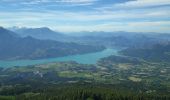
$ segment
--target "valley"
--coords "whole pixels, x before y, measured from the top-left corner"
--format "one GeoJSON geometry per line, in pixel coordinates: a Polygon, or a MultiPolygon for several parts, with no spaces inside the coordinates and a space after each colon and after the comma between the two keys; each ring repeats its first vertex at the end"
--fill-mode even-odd
{"type": "Polygon", "coordinates": [[[0,100],[170,100],[170,0],[0,0],[0,100]]]}
{"type": "MultiPolygon", "coordinates": [[[[63,40],[55,40],[50,37],[42,38],[38,35],[39,39],[33,34],[30,33],[25,36],[19,35],[25,33],[17,33],[1,28],[1,32],[0,49],[1,53],[0,68],[0,99],[11,100],[38,100],[54,99],[65,100],[69,98],[69,100],[86,100],[90,99],[95,100],[112,100],[116,99],[139,100],[144,97],[146,100],[153,99],[168,100],[170,97],[170,79],[169,46],[170,42],[169,41],[170,37],[164,38],[164,34],[160,36],[131,33],[125,32],[111,33],[107,33],[101,37],[100,32],[93,35],[77,36],[70,36],[56,35],[63,40]],[[68,93],[63,91],[68,90],[68,93]]],[[[42,34],[46,34],[51,30],[46,28],[37,28],[35,29],[28,29],[25,31],[34,32],[39,32],[42,34]],[[46,33],[42,30],[49,31],[46,33]]]]}
{"type": "MultiPolygon", "coordinates": [[[[153,96],[149,98],[155,98],[160,96],[160,99],[164,94],[165,98],[169,98],[168,94],[170,93],[170,73],[169,75],[170,67],[170,63],[154,63],[134,58],[129,57],[113,56],[115,55],[103,58],[99,61],[98,61],[96,65],[92,64],[80,64],[72,61],[68,62],[56,62],[45,64],[26,66],[5,68],[1,68],[0,73],[0,78],[1,88],[0,94],[5,95],[9,95],[11,96],[15,94],[18,99],[16,100],[28,99],[34,97],[33,100],[36,98],[41,98],[41,95],[44,96],[48,95],[49,90],[48,89],[52,88],[51,92],[52,90],[60,88],[61,89],[68,88],[72,87],[71,91],[75,89],[79,86],[85,90],[84,86],[90,87],[94,87],[95,89],[99,86],[104,87],[105,89],[109,88],[114,90],[119,88],[119,91],[113,93],[121,92],[118,95],[126,96],[131,99],[131,95],[127,95],[130,94],[140,95],[143,97],[148,97],[151,95],[153,96]],[[29,96],[24,96],[25,94],[32,92],[29,96]],[[122,94],[121,90],[128,94],[122,94]],[[44,88],[48,88],[43,92],[40,90],[46,89],[44,88]]],[[[53,98],[52,95],[47,98],[53,98]]]]}

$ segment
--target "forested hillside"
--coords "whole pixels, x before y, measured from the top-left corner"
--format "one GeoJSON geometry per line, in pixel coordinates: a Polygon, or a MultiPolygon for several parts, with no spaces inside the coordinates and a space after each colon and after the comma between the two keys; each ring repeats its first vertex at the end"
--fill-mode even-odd
{"type": "Polygon", "coordinates": [[[159,62],[170,62],[170,43],[165,43],[167,44],[157,44],[153,46],[149,47],[137,48],[129,48],[125,50],[122,51],[122,54],[128,56],[136,57],[144,59],[148,61],[159,62]]]}

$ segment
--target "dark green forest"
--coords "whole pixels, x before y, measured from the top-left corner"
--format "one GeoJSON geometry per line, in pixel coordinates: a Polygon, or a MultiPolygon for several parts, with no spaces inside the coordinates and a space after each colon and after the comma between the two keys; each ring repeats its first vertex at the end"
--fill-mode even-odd
{"type": "MultiPolygon", "coordinates": [[[[19,93],[15,94],[14,92],[14,96],[2,96],[1,95],[0,100],[170,100],[170,95],[168,94],[161,95],[161,93],[159,94],[145,94],[147,93],[129,91],[128,89],[123,89],[109,85],[103,85],[89,84],[85,83],[87,84],[67,84],[52,86],[47,86],[45,89],[44,87],[42,88],[36,89],[32,91],[25,93],[19,93]]],[[[20,92],[27,88],[15,88],[15,89],[8,91],[6,91],[7,94],[13,91],[20,92]]]]}

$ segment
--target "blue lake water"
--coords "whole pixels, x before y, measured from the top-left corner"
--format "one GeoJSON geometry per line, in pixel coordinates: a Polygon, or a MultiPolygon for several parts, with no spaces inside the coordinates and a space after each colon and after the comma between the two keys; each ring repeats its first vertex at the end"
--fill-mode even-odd
{"type": "Polygon", "coordinates": [[[74,55],[62,57],[52,58],[37,60],[22,60],[6,61],[0,61],[0,67],[6,67],[21,66],[25,66],[39,64],[43,64],[53,62],[68,61],[75,61],[79,63],[86,64],[94,64],[101,58],[106,57],[110,55],[117,55],[119,50],[121,49],[113,49],[113,48],[111,49],[109,48],[102,51],[93,53],[84,54],[74,55]]]}

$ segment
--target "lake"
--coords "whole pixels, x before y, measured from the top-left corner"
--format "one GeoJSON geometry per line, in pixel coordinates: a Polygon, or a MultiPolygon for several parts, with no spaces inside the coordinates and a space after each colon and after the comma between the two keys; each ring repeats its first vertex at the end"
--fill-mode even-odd
{"type": "Polygon", "coordinates": [[[39,64],[44,64],[54,62],[69,61],[75,61],[79,63],[86,64],[96,64],[97,61],[101,58],[106,57],[110,55],[117,55],[119,50],[121,49],[114,48],[110,49],[112,48],[109,48],[102,51],[93,53],[82,54],[76,55],[65,56],[63,57],[52,58],[37,60],[22,60],[6,61],[0,61],[0,67],[6,67],[21,66],[25,66],[39,64]]]}

